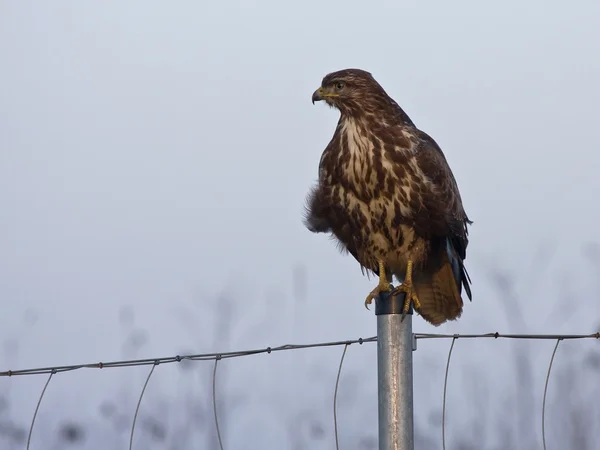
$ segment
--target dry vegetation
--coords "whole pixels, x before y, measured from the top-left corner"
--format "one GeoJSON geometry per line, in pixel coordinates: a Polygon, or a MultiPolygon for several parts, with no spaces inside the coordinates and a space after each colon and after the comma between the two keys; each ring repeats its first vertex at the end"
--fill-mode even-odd
{"type": "MultiPolygon", "coordinates": [[[[539,431],[540,415],[540,386],[535,384],[532,374],[540,368],[533,366],[532,346],[515,344],[512,360],[506,363],[515,370],[507,385],[512,386],[513,392],[506,392],[505,401],[491,407],[484,397],[488,393],[503,387],[486,385],[485,378],[475,371],[465,371],[464,377],[478,378],[483,387],[478,390],[480,398],[476,396],[461,408],[470,416],[469,426],[463,430],[449,424],[447,449],[460,450],[535,450],[543,448],[539,431]]],[[[600,422],[600,382],[600,353],[595,345],[593,350],[578,353],[562,352],[554,367],[549,390],[549,404],[547,419],[547,449],[597,450],[600,446],[600,434],[596,425],[600,422]]],[[[211,395],[212,367],[204,366],[201,377],[205,387],[204,394],[194,394],[175,400],[168,397],[146,403],[136,428],[135,448],[182,450],[196,448],[219,449],[214,425],[211,395]],[[175,421],[169,410],[177,416],[175,421]]],[[[331,448],[331,423],[329,411],[318,417],[308,411],[290,411],[291,417],[282,417],[280,427],[286,428],[289,439],[287,447],[295,450],[331,448]]],[[[131,424],[131,412],[137,399],[134,393],[127,397],[119,393],[112,397],[120,400],[106,400],[98,410],[97,425],[105,430],[112,430],[120,442],[128,442],[131,424]]],[[[74,417],[64,421],[46,441],[48,449],[87,448],[105,448],[105,442],[90,443],[90,424],[83,425],[74,417]]],[[[29,423],[18,423],[13,419],[8,398],[0,396],[0,448],[8,450],[25,448],[29,423]]],[[[441,450],[441,404],[440,409],[431,412],[429,421],[416,423],[416,450],[441,450]]],[[[219,405],[220,426],[226,443],[234,430],[229,426],[231,414],[247,406],[242,396],[237,396],[222,391],[223,395],[219,405]]],[[[524,322],[519,316],[518,301],[509,277],[496,271],[492,277],[497,288],[506,298],[513,298],[514,302],[508,306],[512,315],[516,315],[515,328],[523,330],[524,322]]],[[[343,448],[351,450],[369,450],[377,448],[376,429],[364,436],[351,443],[345,438],[343,448]]],[[[213,342],[222,347],[230,339],[230,329],[223,313],[220,325],[214,328],[213,342]]],[[[132,328],[127,344],[132,352],[144,343],[143,335],[132,328]]],[[[587,259],[600,268],[600,253],[597,246],[592,246],[584,253],[587,259]]],[[[198,370],[182,363],[177,370],[198,370]]],[[[226,378],[228,373],[222,372],[219,376],[226,378]]],[[[223,312],[229,308],[224,304],[223,312]]]]}

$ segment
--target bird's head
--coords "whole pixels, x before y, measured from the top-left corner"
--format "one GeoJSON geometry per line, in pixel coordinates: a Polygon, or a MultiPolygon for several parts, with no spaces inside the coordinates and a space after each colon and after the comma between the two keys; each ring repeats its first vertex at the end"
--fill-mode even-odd
{"type": "Polygon", "coordinates": [[[365,109],[370,109],[376,106],[378,102],[389,98],[381,86],[377,82],[369,72],[359,69],[345,69],[339,71],[333,72],[325,76],[322,81],[321,86],[312,94],[312,102],[323,101],[344,113],[352,114],[365,109]]]}

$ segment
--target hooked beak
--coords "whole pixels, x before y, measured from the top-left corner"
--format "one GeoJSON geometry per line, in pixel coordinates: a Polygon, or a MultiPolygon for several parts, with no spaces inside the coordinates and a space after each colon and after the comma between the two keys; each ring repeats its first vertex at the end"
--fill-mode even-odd
{"type": "Polygon", "coordinates": [[[313,106],[316,101],[320,101],[323,100],[323,90],[322,88],[318,88],[312,95],[312,100],[313,106]]]}

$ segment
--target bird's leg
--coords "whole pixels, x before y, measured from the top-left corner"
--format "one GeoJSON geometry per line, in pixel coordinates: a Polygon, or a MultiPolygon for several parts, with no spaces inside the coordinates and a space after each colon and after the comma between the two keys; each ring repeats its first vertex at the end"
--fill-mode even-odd
{"type": "Polygon", "coordinates": [[[410,308],[411,302],[413,303],[415,309],[420,309],[421,305],[416,293],[413,287],[412,281],[412,277],[413,261],[409,258],[407,265],[407,268],[405,278],[401,285],[392,290],[390,295],[393,296],[403,292],[405,295],[405,299],[403,309],[403,317],[407,314],[410,308]]]}
{"type": "Polygon", "coordinates": [[[378,260],[379,272],[379,282],[377,286],[370,292],[365,301],[365,307],[369,310],[368,306],[372,303],[372,300],[378,296],[382,292],[388,292],[392,290],[387,278],[385,266],[383,260],[378,260]]]}

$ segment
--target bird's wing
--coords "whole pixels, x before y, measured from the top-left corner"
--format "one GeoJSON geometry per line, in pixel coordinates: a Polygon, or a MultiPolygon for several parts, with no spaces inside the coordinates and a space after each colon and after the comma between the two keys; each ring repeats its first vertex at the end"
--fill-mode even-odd
{"type": "Polygon", "coordinates": [[[402,150],[409,155],[407,160],[408,174],[412,179],[409,217],[406,217],[417,234],[427,239],[438,237],[445,237],[447,241],[449,259],[458,285],[463,284],[469,298],[471,298],[468,274],[463,264],[468,244],[468,234],[467,225],[471,223],[463,207],[461,196],[454,176],[440,147],[430,136],[413,127],[409,132],[412,136],[410,151],[402,150]]]}
{"type": "Polygon", "coordinates": [[[416,139],[412,141],[411,156],[408,160],[409,174],[418,187],[411,189],[410,212],[416,233],[426,238],[449,236],[456,242],[458,252],[461,258],[465,258],[467,239],[467,226],[470,222],[465,212],[457,183],[442,151],[435,141],[429,135],[415,128],[412,133],[416,139]]]}

